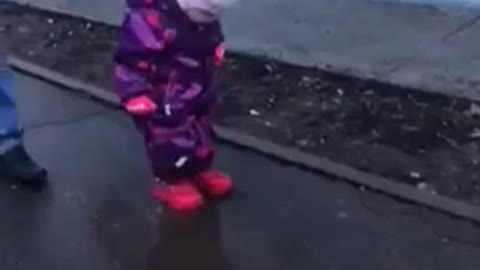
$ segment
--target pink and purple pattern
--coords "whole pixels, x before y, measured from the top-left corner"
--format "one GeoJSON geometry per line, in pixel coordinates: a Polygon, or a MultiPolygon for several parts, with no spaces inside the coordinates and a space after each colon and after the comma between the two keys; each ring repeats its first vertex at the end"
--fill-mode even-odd
{"type": "Polygon", "coordinates": [[[147,117],[134,117],[135,123],[145,139],[149,156],[155,176],[165,181],[169,181],[192,177],[199,172],[209,169],[213,156],[213,132],[210,120],[210,115],[216,102],[216,93],[212,86],[215,63],[215,51],[224,41],[219,21],[206,25],[197,25],[190,21],[174,0],[127,0],[128,8],[120,33],[119,47],[115,55],[115,90],[124,102],[135,96],[148,95],[159,107],[154,115],[147,117]],[[180,159],[188,161],[178,168],[180,159]]]}

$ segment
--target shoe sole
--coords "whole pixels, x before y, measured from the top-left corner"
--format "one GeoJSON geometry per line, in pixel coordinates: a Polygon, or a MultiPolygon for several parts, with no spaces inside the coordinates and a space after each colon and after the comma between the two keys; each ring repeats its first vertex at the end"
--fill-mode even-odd
{"type": "Polygon", "coordinates": [[[23,177],[5,172],[0,172],[0,177],[1,177],[10,182],[14,183],[18,183],[28,185],[43,185],[47,183],[48,181],[48,175],[46,172],[44,175],[37,177],[33,178],[23,177]]]}

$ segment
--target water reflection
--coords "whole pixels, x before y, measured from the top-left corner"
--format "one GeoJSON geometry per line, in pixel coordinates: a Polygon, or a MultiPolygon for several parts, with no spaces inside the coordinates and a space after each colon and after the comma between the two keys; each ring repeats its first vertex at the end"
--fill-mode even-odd
{"type": "Polygon", "coordinates": [[[214,206],[210,206],[196,213],[186,215],[169,212],[165,212],[160,215],[157,240],[148,257],[147,266],[147,270],[201,270],[205,269],[212,270],[228,270],[232,269],[230,263],[223,253],[221,246],[221,236],[218,209],[214,206]]]}

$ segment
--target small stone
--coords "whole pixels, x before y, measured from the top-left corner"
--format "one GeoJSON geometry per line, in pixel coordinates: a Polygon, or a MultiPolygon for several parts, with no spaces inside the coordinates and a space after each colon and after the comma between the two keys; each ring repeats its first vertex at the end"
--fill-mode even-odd
{"type": "Polygon", "coordinates": [[[254,109],[251,109],[250,111],[250,115],[255,116],[259,116],[262,114],[260,112],[254,109]]]}
{"type": "Polygon", "coordinates": [[[265,126],[270,127],[274,126],[273,125],[270,121],[266,121],[265,124],[265,126]]]}
{"type": "Polygon", "coordinates": [[[374,91],[369,89],[370,90],[366,90],[364,93],[364,95],[373,95],[374,93],[374,91]]]}
{"type": "Polygon", "coordinates": [[[470,135],[471,138],[480,138],[480,129],[475,129],[470,135]]]}
{"type": "Polygon", "coordinates": [[[469,111],[470,114],[476,116],[480,116],[480,106],[474,103],[472,103],[469,111]]]}
{"type": "Polygon", "coordinates": [[[338,90],[337,88],[337,93],[340,95],[344,95],[344,90],[340,88],[338,90]]]}
{"type": "Polygon", "coordinates": [[[274,70],[273,66],[269,64],[268,64],[264,66],[266,67],[264,68],[266,68],[268,72],[272,73],[274,70]]]}
{"type": "Polygon", "coordinates": [[[342,100],[338,98],[333,98],[332,101],[338,105],[341,105],[342,104],[342,100]]]}
{"type": "Polygon", "coordinates": [[[315,79],[308,77],[306,77],[306,76],[302,78],[299,84],[300,85],[304,87],[310,88],[308,89],[306,89],[310,92],[314,91],[316,89],[310,89],[311,87],[315,85],[315,79]]]}
{"type": "Polygon", "coordinates": [[[92,26],[93,25],[89,22],[87,23],[86,23],[85,27],[86,29],[90,29],[92,26]]]}
{"type": "Polygon", "coordinates": [[[421,178],[421,174],[418,172],[413,171],[411,172],[410,173],[410,177],[412,178],[419,179],[421,178]]]}
{"type": "Polygon", "coordinates": [[[307,139],[299,139],[301,140],[297,140],[296,144],[301,147],[307,147],[310,143],[311,142],[307,139]]]}
{"type": "Polygon", "coordinates": [[[53,24],[55,22],[53,18],[48,18],[47,21],[48,24],[53,24]]]}
{"type": "Polygon", "coordinates": [[[417,185],[417,189],[424,191],[427,190],[428,186],[428,184],[424,182],[419,182],[417,185]]]}

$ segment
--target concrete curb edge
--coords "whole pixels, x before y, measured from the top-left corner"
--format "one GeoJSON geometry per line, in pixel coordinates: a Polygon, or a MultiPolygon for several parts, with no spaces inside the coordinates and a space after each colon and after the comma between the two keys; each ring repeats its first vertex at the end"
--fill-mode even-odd
{"type": "MultiPolygon", "coordinates": [[[[414,187],[358,170],[342,164],[337,163],[327,159],[312,155],[290,147],[282,146],[272,142],[241,133],[225,127],[216,126],[217,137],[222,141],[241,147],[249,149],[267,156],[344,180],[356,185],[360,185],[380,193],[427,207],[453,216],[470,220],[480,224],[480,207],[475,206],[462,201],[457,200],[441,195],[436,195],[423,191],[419,190],[414,187]]],[[[106,90],[72,78],[51,70],[29,62],[13,57],[9,59],[10,65],[16,70],[20,72],[64,88],[87,95],[101,102],[116,107],[120,107],[120,101],[116,95],[106,90]]]]}

